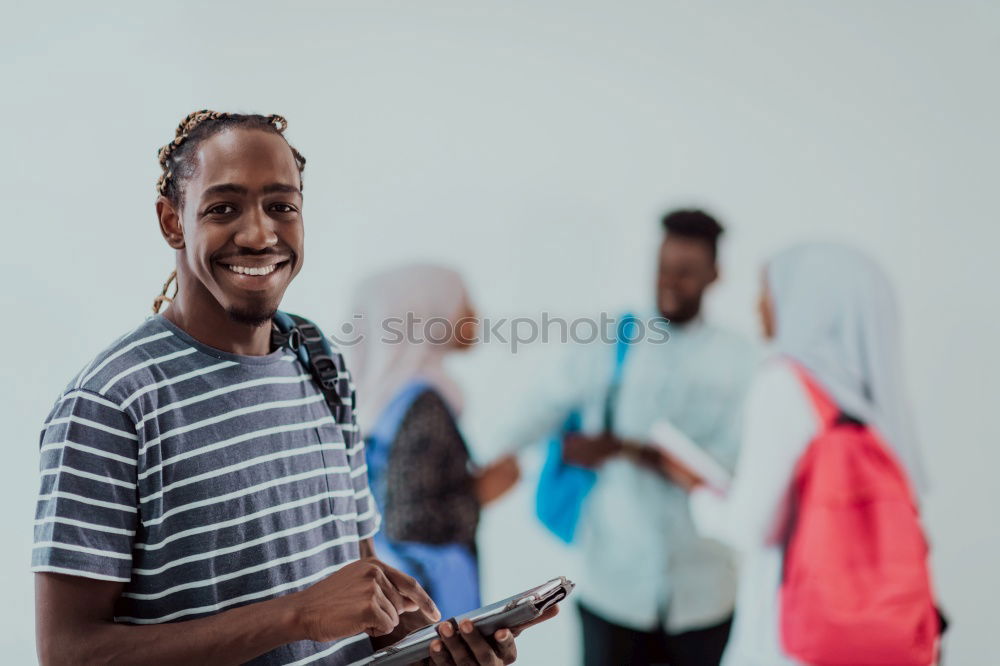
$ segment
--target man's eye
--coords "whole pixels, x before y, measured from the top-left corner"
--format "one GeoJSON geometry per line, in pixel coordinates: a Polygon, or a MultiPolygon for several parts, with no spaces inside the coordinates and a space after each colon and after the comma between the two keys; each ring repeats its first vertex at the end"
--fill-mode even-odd
{"type": "Polygon", "coordinates": [[[295,212],[296,209],[292,206],[288,204],[281,203],[277,203],[272,205],[272,209],[276,212],[283,213],[290,213],[295,212]]]}
{"type": "Polygon", "coordinates": [[[210,214],[221,215],[227,215],[235,212],[235,207],[229,204],[219,204],[209,208],[207,212],[210,214]]]}

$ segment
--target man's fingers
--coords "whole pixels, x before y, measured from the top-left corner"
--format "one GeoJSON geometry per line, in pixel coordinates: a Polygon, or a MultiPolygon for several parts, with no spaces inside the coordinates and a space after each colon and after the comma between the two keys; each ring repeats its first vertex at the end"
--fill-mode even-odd
{"type": "Polygon", "coordinates": [[[396,611],[397,615],[415,610],[415,605],[403,596],[381,568],[377,568],[376,582],[383,594],[396,611]]]}
{"type": "Polygon", "coordinates": [[[452,663],[449,654],[441,640],[435,640],[431,643],[430,650],[430,658],[432,663],[436,666],[447,666],[452,663]]]}
{"type": "Polygon", "coordinates": [[[377,605],[372,611],[372,621],[371,626],[365,630],[371,636],[383,636],[392,632],[396,625],[388,611],[380,605],[377,605]]]}
{"type": "Polygon", "coordinates": [[[464,640],[460,637],[453,624],[450,620],[439,625],[437,631],[443,642],[447,653],[450,655],[452,662],[461,666],[476,664],[477,662],[472,655],[464,640]]]}
{"type": "Polygon", "coordinates": [[[399,615],[391,601],[386,596],[380,586],[377,586],[373,598],[375,604],[373,609],[376,620],[375,628],[378,633],[374,635],[381,635],[389,633],[396,627],[399,621],[399,615]]]}
{"type": "Polygon", "coordinates": [[[504,664],[510,664],[517,660],[517,651],[514,634],[508,629],[502,629],[494,633],[493,637],[496,648],[495,649],[497,655],[504,664]]]}
{"type": "Polygon", "coordinates": [[[414,606],[406,610],[421,610],[433,621],[441,620],[441,614],[434,602],[416,580],[404,573],[382,562],[377,562],[382,571],[403,597],[409,600],[414,606]]]}
{"type": "Polygon", "coordinates": [[[559,605],[553,605],[544,611],[538,618],[512,629],[513,636],[516,637],[524,630],[535,625],[548,620],[557,615],[559,611],[559,605]]]}
{"type": "Polygon", "coordinates": [[[466,644],[467,648],[475,658],[478,664],[494,664],[497,660],[497,656],[493,648],[489,643],[469,620],[464,620],[459,625],[459,633],[466,644]]]}

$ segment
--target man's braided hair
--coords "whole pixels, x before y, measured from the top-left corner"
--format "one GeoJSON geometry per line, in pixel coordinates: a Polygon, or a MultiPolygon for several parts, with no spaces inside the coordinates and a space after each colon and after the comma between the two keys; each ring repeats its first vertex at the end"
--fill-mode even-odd
{"type": "MultiPolygon", "coordinates": [[[[284,116],[276,115],[241,114],[206,110],[200,110],[188,114],[177,127],[174,140],[159,149],[157,155],[162,171],[156,185],[157,192],[168,199],[179,209],[183,204],[185,181],[193,175],[195,170],[194,154],[202,141],[227,129],[256,129],[275,133],[282,136],[288,124],[284,116]]],[[[172,272],[159,295],[153,302],[153,312],[158,313],[164,302],[172,302],[172,298],[167,296],[169,287],[176,277],[176,272],[172,272]]],[[[288,144],[296,163],[300,176],[300,186],[306,160],[296,148],[288,144]]]]}

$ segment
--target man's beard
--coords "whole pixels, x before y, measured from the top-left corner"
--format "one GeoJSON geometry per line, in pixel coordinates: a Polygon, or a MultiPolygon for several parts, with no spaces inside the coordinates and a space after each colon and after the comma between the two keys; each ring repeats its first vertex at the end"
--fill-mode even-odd
{"type": "Polygon", "coordinates": [[[233,307],[227,309],[227,313],[231,320],[240,324],[255,327],[260,327],[269,324],[272,320],[276,312],[275,308],[266,309],[262,306],[257,308],[248,308],[244,309],[233,307]]]}
{"type": "Polygon", "coordinates": [[[661,315],[674,324],[682,325],[693,320],[700,314],[701,308],[701,299],[694,301],[689,301],[678,304],[677,308],[670,312],[665,312],[661,307],[661,315]]]}

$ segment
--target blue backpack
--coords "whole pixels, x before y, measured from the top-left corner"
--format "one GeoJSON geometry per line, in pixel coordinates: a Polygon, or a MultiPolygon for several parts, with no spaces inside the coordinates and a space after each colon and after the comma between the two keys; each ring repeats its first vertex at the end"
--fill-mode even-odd
{"type": "MultiPolygon", "coordinates": [[[[563,542],[568,544],[573,542],[585,500],[597,481],[597,474],[595,470],[567,463],[562,457],[562,439],[567,434],[581,431],[581,413],[575,409],[567,417],[560,431],[548,441],[545,461],[539,479],[536,495],[536,514],[544,526],[563,542]]],[[[619,320],[615,348],[615,363],[605,403],[604,416],[604,432],[613,432],[613,413],[628,348],[633,339],[630,335],[638,324],[636,317],[628,312],[619,320]]]]}

